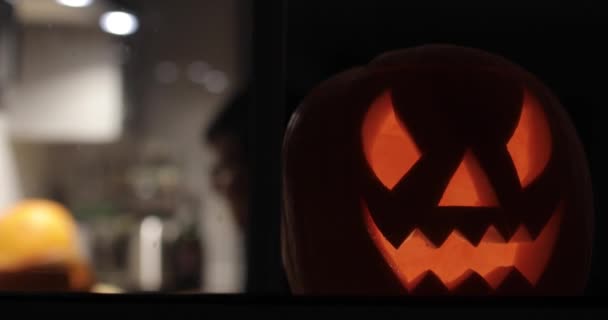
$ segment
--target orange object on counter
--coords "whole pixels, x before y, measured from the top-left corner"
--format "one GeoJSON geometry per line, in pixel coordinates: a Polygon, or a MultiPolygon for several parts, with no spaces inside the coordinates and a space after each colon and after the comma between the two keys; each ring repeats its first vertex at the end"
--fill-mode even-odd
{"type": "Polygon", "coordinates": [[[71,213],[63,206],[53,201],[41,199],[28,199],[17,204],[0,216],[0,290],[59,290],[66,291],[79,290],[90,290],[93,284],[93,273],[80,249],[78,227],[71,213]]]}

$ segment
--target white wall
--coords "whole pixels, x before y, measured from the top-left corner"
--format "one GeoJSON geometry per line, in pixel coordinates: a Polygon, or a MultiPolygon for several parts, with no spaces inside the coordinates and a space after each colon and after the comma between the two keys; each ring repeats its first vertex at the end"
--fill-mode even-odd
{"type": "Polygon", "coordinates": [[[16,82],[7,90],[4,101],[11,132],[17,139],[30,141],[45,142],[102,143],[114,141],[121,136],[123,112],[123,100],[121,62],[118,47],[110,37],[95,29],[78,28],[60,29],[55,27],[31,26],[25,28],[19,54],[19,75],[16,82]]]}
{"type": "Polygon", "coordinates": [[[0,217],[6,212],[5,210],[21,198],[22,194],[21,184],[17,175],[17,166],[13,148],[9,134],[4,113],[0,111],[0,217]]]}

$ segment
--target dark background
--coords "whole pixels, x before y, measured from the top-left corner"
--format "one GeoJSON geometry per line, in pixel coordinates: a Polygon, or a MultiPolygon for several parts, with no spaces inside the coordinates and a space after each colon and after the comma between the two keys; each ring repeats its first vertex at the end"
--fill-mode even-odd
{"type": "Polygon", "coordinates": [[[603,214],[602,192],[603,182],[599,177],[601,132],[599,111],[606,105],[605,91],[606,59],[608,52],[604,47],[608,29],[608,13],[595,1],[383,1],[290,1],[286,4],[280,1],[257,2],[254,11],[254,57],[253,66],[257,97],[252,136],[257,136],[256,155],[253,164],[257,177],[265,177],[264,181],[254,182],[253,216],[264,216],[266,227],[254,222],[251,246],[252,265],[249,276],[249,289],[253,292],[284,292],[285,286],[277,248],[272,239],[278,239],[276,220],[260,212],[269,209],[278,211],[279,193],[279,172],[268,175],[269,170],[279,169],[279,141],[272,137],[284,126],[301,99],[319,82],[342,70],[366,63],[382,52],[430,43],[446,43],[474,47],[502,55],[530,71],[554,91],[571,116],[588,155],[595,193],[596,216],[595,221],[595,236],[592,271],[587,291],[588,295],[599,295],[608,288],[606,241],[606,219],[603,214]]]}

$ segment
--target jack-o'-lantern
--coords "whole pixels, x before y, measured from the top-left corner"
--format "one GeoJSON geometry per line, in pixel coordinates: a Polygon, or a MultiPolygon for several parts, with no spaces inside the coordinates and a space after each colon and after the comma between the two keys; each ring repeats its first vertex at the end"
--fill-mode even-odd
{"type": "Polygon", "coordinates": [[[584,151],[571,122],[555,96],[537,78],[505,58],[475,49],[444,45],[429,45],[384,54],[366,66],[349,70],[322,83],[309,94],[293,115],[285,137],[283,155],[284,208],[282,231],[284,263],[293,292],[303,294],[436,294],[557,295],[581,293],[585,284],[591,255],[592,213],[591,189],[584,151]]]}

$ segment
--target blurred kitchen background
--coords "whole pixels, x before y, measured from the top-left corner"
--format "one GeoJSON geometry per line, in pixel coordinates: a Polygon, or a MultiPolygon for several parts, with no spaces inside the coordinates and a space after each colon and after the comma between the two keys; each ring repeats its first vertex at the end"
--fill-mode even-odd
{"type": "Polygon", "coordinates": [[[245,262],[242,236],[224,199],[213,189],[210,177],[217,155],[206,143],[202,134],[236,91],[243,86],[248,73],[250,4],[242,0],[123,0],[0,0],[0,213],[21,199],[44,198],[60,202],[68,208],[79,224],[83,245],[98,282],[109,284],[127,291],[197,291],[215,293],[240,292],[244,289],[245,262]]]}

